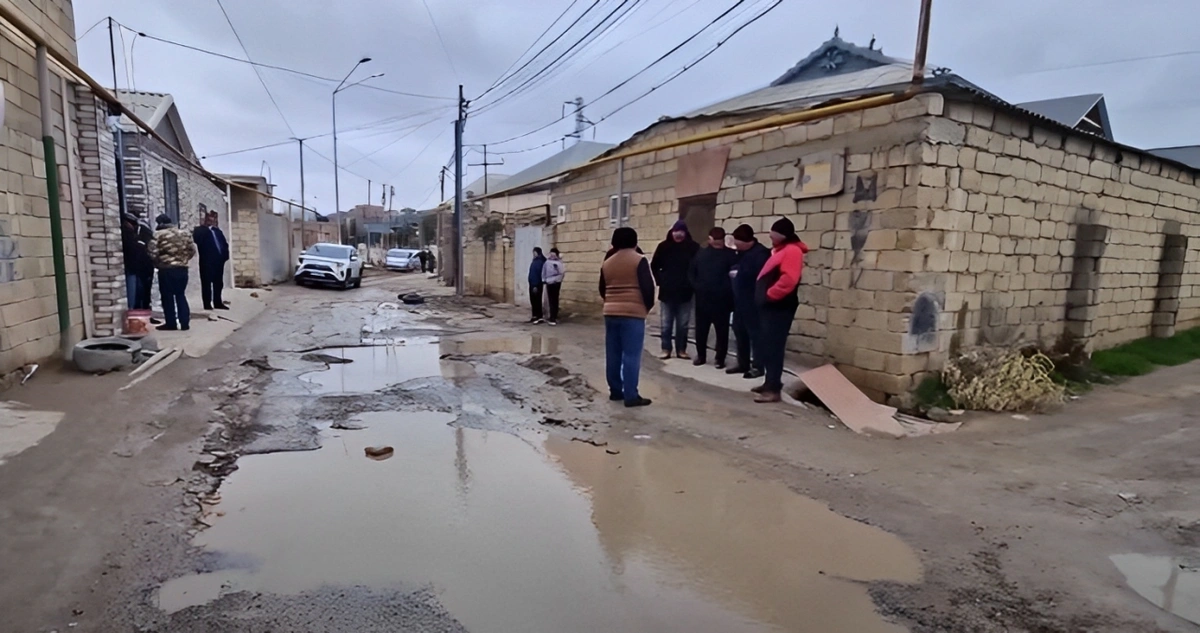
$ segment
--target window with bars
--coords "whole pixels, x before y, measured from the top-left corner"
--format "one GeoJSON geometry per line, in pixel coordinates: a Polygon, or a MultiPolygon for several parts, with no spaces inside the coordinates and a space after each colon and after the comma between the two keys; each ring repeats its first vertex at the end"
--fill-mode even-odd
{"type": "Polygon", "coordinates": [[[164,209],[164,213],[170,217],[178,225],[180,222],[179,197],[177,175],[165,167],[163,173],[164,209]]]}
{"type": "Polygon", "coordinates": [[[623,226],[627,224],[629,219],[630,203],[630,194],[625,194],[621,196],[613,195],[610,198],[609,220],[611,227],[623,226]]]}

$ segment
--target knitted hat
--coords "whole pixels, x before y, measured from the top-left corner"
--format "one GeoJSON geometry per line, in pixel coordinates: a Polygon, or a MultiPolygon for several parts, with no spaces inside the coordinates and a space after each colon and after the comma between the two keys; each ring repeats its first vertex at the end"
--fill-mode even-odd
{"type": "Polygon", "coordinates": [[[671,228],[671,232],[681,231],[685,232],[689,231],[684,220],[680,219],[673,224],[671,228]]]}
{"type": "Polygon", "coordinates": [[[614,230],[611,242],[613,247],[617,249],[626,249],[636,247],[638,239],[637,233],[632,227],[621,227],[614,230]]]}
{"type": "Polygon", "coordinates": [[[157,225],[162,226],[168,226],[174,224],[174,220],[168,215],[164,213],[157,216],[155,221],[157,225]]]}
{"type": "Polygon", "coordinates": [[[771,226],[771,231],[779,234],[783,236],[785,243],[797,242],[801,239],[796,235],[794,225],[792,221],[786,218],[780,218],[771,226]]]}
{"type": "Polygon", "coordinates": [[[749,242],[754,240],[754,230],[749,224],[740,224],[733,232],[733,239],[744,242],[749,242]]]}
{"type": "Polygon", "coordinates": [[[726,238],[726,233],[723,228],[718,226],[711,229],[709,233],[709,237],[715,239],[722,241],[726,238]]]}

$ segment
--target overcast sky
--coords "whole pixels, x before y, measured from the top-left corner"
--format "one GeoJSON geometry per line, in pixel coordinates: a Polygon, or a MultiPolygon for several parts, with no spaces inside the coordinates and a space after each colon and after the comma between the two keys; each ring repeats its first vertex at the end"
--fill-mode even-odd
{"type": "MultiPolygon", "coordinates": [[[[372,202],[379,203],[381,182],[396,187],[395,207],[427,207],[437,201],[437,173],[453,153],[453,99],[461,82],[471,100],[483,93],[572,1],[568,0],[428,0],[428,13],[422,0],[223,0],[252,60],[340,79],[364,55],[374,59],[354,73],[350,82],[383,72],[368,84],[442,99],[403,96],[354,87],[337,95],[340,165],[342,208],[367,201],[367,178],[373,182],[372,202]]],[[[1200,143],[1200,54],[1078,68],[1082,65],[1195,50],[1200,14],[1193,0],[934,0],[929,59],[1014,102],[1093,92],[1104,92],[1117,140],[1134,146],[1153,147],[1200,143]]],[[[305,173],[308,204],[325,213],[334,210],[334,185],[332,159],[330,83],[264,68],[262,73],[284,116],[277,112],[251,66],[205,55],[126,33],[116,42],[118,86],[173,94],[196,153],[206,156],[302,137],[318,137],[306,142],[305,173]]],[[[732,16],[736,21],[701,37],[614,93],[592,104],[593,100],[701,28],[737,0],[581,0],[551,32],[551,38],[595,1],[594,15],[633,6],[626,19],[545,80],[489,110],[485,105],[517,85],[503,85],[473,104],[483,110],[468,122],[466,144],[490,143],[491,151],[519,150],[554,141],[573,129],[570,119],[518,141],[495,143],[558,119],[564,101],[583,96],[588,117],[596,121],[683,67],[772,0],[745,0],[732,16]]],[[[596,141],[619,142],[663,115],[679,113],[764,86],[840,29],[842,38],[864,45],[874,36],[887,55],[913,57],[918,0],[783,1],[781,6],[736,36],[698,66],[597,126],[596,141]]],[[[113,82],[107,29],[102,24],[83,38],[84,30],[109,15],[136,31],[239,57],[245,56],[215,0],[76,0],[74,5],[81,65],[105,86],[113,82]]],[[[300,199],[298,145],[293,144],[202,161],[217,172],[272,175],[279,197],[300,199]]],[[[506,164],[491,171],[510,174],[556,152],[558,143],[540,150],[503,156],[506,164]]],[[[595,23],[587,17],[560,44],[577,39],[595,23]]],[[[482,174],[482,167],[469,167],[468,181],[482,174]]],[[[470,152],[465,163],[481,163],[482,156],[470,152]]]]}

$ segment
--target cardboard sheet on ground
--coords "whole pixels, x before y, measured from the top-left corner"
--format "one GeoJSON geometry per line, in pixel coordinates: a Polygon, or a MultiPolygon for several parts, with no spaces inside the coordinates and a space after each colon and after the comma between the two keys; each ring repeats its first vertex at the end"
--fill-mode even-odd
{"type": "Polygon", "coordinates": [[[799,379],[842,423],[857,433],[884,437],[899,438],[907,435],[902,425],[894,419],[897,409],[879,404],[871,400],[832,365],[826,365],[800,374],[799,379]]]}

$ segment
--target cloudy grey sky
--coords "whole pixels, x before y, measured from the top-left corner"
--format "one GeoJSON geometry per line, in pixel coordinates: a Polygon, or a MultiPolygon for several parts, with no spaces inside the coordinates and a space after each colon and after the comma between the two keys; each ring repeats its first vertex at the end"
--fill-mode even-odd
{"type": "MultiPolygon", "coordinates": [[[[367,201],[367,179],[373,181],[373,202],[379,202],[380,182],[396,187],[395,207],[426,207],[437,200],[437,172],[452,154],[453,98],[461,82],[469,99],[482,94],[572,1],[568,0],[424,0],[360,0],[222,0],[253,61],[340,79],[364,55],[374,59],[356,72],[350,82],[382,71],[386,75],[368,82],[379,87],[441,98],[410,97],[354,87],[337,96],[340,162],[342,208],[367,201]]],[[[1100,65],[1096,63],[1195,50],[1200,11],[1193,0],[935,0],[929,57],[932,64],[944,66],[1013,102],[1092,92],[1105,93],[1117,140],[1136,146],[1153,147],[1200,143],[1200,55],[1184,55],[1100,65]]],[[[568,119],[518,141],[495,143],[559,119],[563,102],[581,95],[589,104],[585,114],[595,121],[646,91],[694,59],[771,0],[745,0],[722,27],[704,35],[608,97],[592,101],[702,27],[738,0],[581,0],[551,32],[551,38],[595,1],[598,7],[559,43],[577,40],[594,23],[589,16],[632,7],[626,18],[559,70],[491,108],[486,105],[518,84],[504,85],[479,100],[467,128],[467,144],[491,143],[491,151],[519,150],[551,142],[572,130],[568,119]]],[[[333,166],[316,153],[332,158],[330,94],[333,84],[274,70],[261,70],[284,116],[277,112],[251,66],[183,49],[125,32],[116,42],[118,85],[174,95],[196,152],[207,156],[309,136],[305,165],[307,199],[323,213],[334,210],[333,166]]],[[[765,85],[829,37],[838,24],[843,38],[865,45],[873,36],[888,55],[912,58],[918,0],[785,1],[685,74],[598,125],[595,140],[618,142],[663,114],[676,114],[765,85]]],[[[81,65],[105,85],[113,83],[107,30],[102,24],[83,38],[84,30],[109,15],[133,30],[238,57],[245,57],[216,0],[75,0],[81,65]]],[[[281,198],[300,198],[297,143],[279,147],[203,160],[213,171],[255,174],[269,170],[281,198]]],[[[539,150],[506,155],[494,172],[512,173],[558,151],[556,143],[539,150]]],[[[468,180],[482,174],[482,168],[470,167],[468,180]]],[[[469,152],[466,162],[479,163],[482,157],[469,152]]]]}

